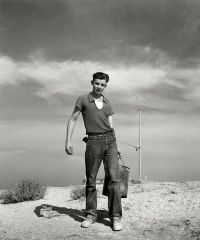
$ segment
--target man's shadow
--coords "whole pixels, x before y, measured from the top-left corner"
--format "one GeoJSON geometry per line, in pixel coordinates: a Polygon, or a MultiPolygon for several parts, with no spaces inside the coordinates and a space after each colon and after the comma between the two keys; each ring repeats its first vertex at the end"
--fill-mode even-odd
{"type": "MultiPolygon", "coordinates": [[[[84,219],[85,214],[84,210],[73,209],[71,208],[59,207],[47,204],[43,204],[41,205],[36,207],[34,211],[34,212],[37,216],[38,217],[44,217],[43,211],[44,212],[49,213],[49,217],[47,218],[51,218],[51,212],[54,213],[52,216],[67,215],[74,219],[74,220],[79,222],[83,222],[85,218],[84,219]]],[[[109,221],[104,218],[109,218],[108,213],[106,210],[97,210],[97,222],[100,223],[101,223],[107,226],[111,226],[111,225],[110,221],[109,221]]]]}

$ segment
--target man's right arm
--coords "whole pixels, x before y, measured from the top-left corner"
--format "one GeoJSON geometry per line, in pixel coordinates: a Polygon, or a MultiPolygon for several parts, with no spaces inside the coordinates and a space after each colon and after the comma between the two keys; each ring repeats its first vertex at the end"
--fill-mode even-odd
{"type": "Polygon", "coordinates": [[[81,110],[77,107],[76,106],[72,114],[69,119],[67,127],[66,141],[65,144],[65,150],[67,154],[72,155],[73,153],[73,149],[72,145],[71,140],[73,133],[75,125],[81,111],[79,111],[81,110]]]}

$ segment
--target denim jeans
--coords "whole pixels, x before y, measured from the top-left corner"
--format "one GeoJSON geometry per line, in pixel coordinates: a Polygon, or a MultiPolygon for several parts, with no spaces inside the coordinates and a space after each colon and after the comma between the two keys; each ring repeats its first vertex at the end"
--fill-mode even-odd
{"type": "Polygon", "coordinates": [[[108,210],[110,218],[115,217],[121,217],[122,215],[121,198],[120,194],[119,177],[119,173],[118,154],[117,150],[116,139],[113,133],[114,132],[110,132],[105,134],[89,135],[86,147],[85,156],[86,178],[86,215],[91,215],[97,218],[96,208],[97,210],[97,199],[96,180],[97,174],[102,161],[103,161],[105,173],[106,182],[107,186],[106,186],[108,198],[108,210]]]}

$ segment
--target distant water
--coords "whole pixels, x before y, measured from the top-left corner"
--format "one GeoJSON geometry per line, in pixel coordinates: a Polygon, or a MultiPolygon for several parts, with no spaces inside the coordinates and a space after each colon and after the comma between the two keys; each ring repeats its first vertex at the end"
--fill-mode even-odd
{"type": "Polygon", "coordinates": [[[23,153],[17,154],[13,152],[8,155],[3,157],[4,153],[1,153],[0,166],[0,189],[4,189],[12,183],[16,182],[16,181],[26,177],[34,178],[38,178],[45,182],[50,186],[54,186],[61,187],[72,185],[81,184],[85,174],[84,171],[84,162],[82,158],[73,157],[68,160],[66,156],[62,157],[58,155],[53,157],[53,154],[44,154],[47,156],[41,156],[41,152],[40,154],[36,152],[31,154],[31,156],[35,156],[30,158],[30,154],[23,153]]]}
{"type": "MultiPolygon", "coordinates": [[[[85,176],[85,165],[84,158],[85,144],[81,141],[85,133],[82,125],[82,121],[78,122],[73,137],[74,155],[70,156],[65,153],[64,148],[66,129],[66,122],[62,122],[18,121],[8,121],[0,122],[0,130],[1,134],[0,143],[0,189],[4,189],[12,183],[25,177],[36,177],[42,179],[50,186],[64,187],[65,186],[81,184],[85,176]]],[[[142,177],[150,180],[161,181],[185,181],[200,180],[200,164],[199,157],[200,153],[199,142],[199,137],[200,133],[199,126],[199,121],[193,119],[192,124],[187,124],[187,118],[184,122],[181,118],[182,122],[166,121],[161,121],[162,127],[158,128],[157,124],[148,126],[147,125],[145,130],[143,126],[142,157],[142,177]]],[[[138,152],[129,146],[118,143],[123,155],[125,164],[131,168],[130,177],[138,178],[138,152]]],[[[130,128],[130,126],[123,125],[119,125],[118,135],[119,139],[133,144],[137,143],[137,127],[130,128]]],[[[104,177],[102,166],[98,177],[104,177]]]]}
{"type": "MultiPolygon", "coordinates": [[[[85,171],[84,156],[69,156],[61,151],[39,152],[41,151],[17,152],[13,151],[13,152],[6,153],[0,152],[0,189],[5,189],[12,183],[25,177],[38,178],[46,182],[49,186],[62,187],[81,184],[85,176],[85,171]]],[[[196,164],[196,167],[182,161],[178,161],[174,162],[173,159],[167,162],[152,158],[155,156],[148,155],[149,159],[145,156],[146,161],[143,163],[142,170],[143,178],[146,178],[150,180],[165,181],[186,181],[199,180],[199,171],[196,164]],[[181,168],[179,166],[183,164],[181,168]]],[[[131,167],[130,177],[137,178],[138,170],[137,159],[132,159],[125,155],[124,158],[125,164],[131,167]]],[[[100,169],[98,177],[104,177],[103,164],[100,169]]]]}

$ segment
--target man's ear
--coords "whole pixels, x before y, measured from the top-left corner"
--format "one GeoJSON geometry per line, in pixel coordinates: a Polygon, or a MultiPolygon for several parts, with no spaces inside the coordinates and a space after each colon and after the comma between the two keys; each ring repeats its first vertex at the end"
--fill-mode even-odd
{"type": "Polygon", "coordinates": [[[91,80],[91,84],[92,86],[94,82],[95,81],[91,80]]]}

